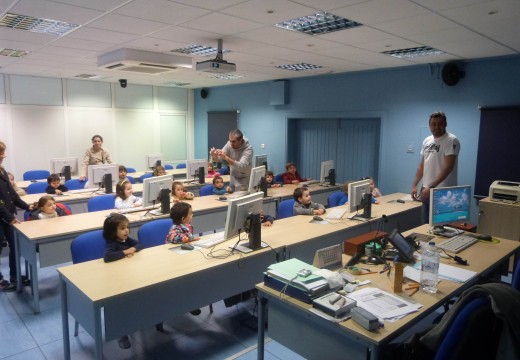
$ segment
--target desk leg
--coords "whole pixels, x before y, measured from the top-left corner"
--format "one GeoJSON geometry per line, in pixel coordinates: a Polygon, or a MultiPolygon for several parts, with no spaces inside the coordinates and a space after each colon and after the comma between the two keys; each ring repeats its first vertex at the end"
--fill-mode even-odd
{"type": "Polygon", "coordinates": [[[70,341],[69,334],[68,315],[67,290],[65,281],[60,277],[60,289],[61,295],[62,323],[64,355],[64,360],[70,360],[70,341]]]}
{"type": "Polygon", "coordinates": [[[21,292],[22,291],[22,287],[21,266],[20,251],[19,236],[18,231],[14,230],[14,242],[15,248],[13,249],[9,249],[9,251],[15,251],[16,268],[17,284],[17,292],[21,292]]]}
{"type": "Polygon", "coordinates": [[[265,312],[268,300],[264,297],[260,297],[260,305],[258,311],[258,329],[257,352],[257,360],[264,360],[264,352],[265,330],[265,312]]]}
{"type": "Polygon", "coordinates": [[[379,346],[369,345],[369,353],[370,351],[369,357],[371,360],[375,360],[379,359],[379,346]]]}
{"type": "Polygon", "coordinates": [[[96,305],[94,312],[94,316],[95,346],[95,356],[96,360],[103,360],[103,345],[102,332],[101,313],[101,309],[96,305]]]}

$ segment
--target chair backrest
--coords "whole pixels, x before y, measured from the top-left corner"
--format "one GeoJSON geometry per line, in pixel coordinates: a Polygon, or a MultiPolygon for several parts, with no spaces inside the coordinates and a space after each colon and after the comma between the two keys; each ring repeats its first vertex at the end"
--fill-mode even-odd
{"type": "Polygon", "coordinates": [[[127,178],[131,184],[135,184],[136,183],[135,178],[131,176],[127,176],[127,178]]]}
{"type": "Polygon", "coordinates": [[[50,174],[51,173],[47,170],[30,170],[32,171],[28,171],[24,172],[23,176],[23,180],[25,181],[36,180],[47,179],[50,174]]]}
{"type": "Polygon", "coordinates": [[[72,179],[65,181],[65,186],[70,190],[84,189],[87,180],[82,181],[78,179],[72,179]]]}
{"type": "Polygon", "coordinates": [[[229,175],[230,173],[229,167],[223,167],[217,171],[222,175],[229,175]]]}
{"type": "Polygon", "coordinates": [[[513,273],[512,280],[512,287],[520,291],[520,259],[517,259],[515,266],[515,269],[513,273]]]}
{"type": "Polygon", "coordinates": [[[283,174],[276,174],[274,178],[274,181],[278,183],[283,183],[283,174]]]}
{"type": "Polygon", "coordinates": [[[58,207],[62,209],[65,213],[67,215],[72,215],[72,211],[70,206],[64,203],[60,202],[56,202],[56,207],[58,207]]]}
{"type": "Polygon", "coordinates": [[[138,240],[142,243],[145,248],[161,245],[165,244],[166,238],[173,223],[170,218],[167,219],[161,219],[148,222],[139,227],[138,234],[138,240]]]}
{"type": "Polygon", "coordinates": [[[497,319],[491,308],[491,303],[489,299],[485,294],[474,298],[465,304],[463,308],[458,310],[448,330],[445,334],[435,355],[435,360],[446,359],[478,358],[491,359],[495,359],[501,332],[501,329],[503,325],[501,321],[497,319]]]}
{"type": "Polygon", "coordinates": [[[28,193],[26,194],[32,194],[45,193],[48,185],[48,184],[49,183],[40,181],[40,182],[31,183],[27,188],[26,192],[28,193]]]}
{"type": "Polygon", "coordinates": [[[278,207],[278,219],[281,219],[289,217],[294,216],[293,212],[293,208],[295,200],[293,199],[288,199],[290,200],[285,200],[281,201],[278,207]]]}
{"type": "Polygon", "coordinates": [[[106,245],[106,241],[102,234],[102,230],[96,230],[86,233],[82,234],[77,237],[72,241],[71,246],[71,250],[72,260],[74,264],[92,260],[98,259],[103,257],[106,245]]]}
{"type": "Polygon", "coordinates": [[[179,169],[186,168],[186,163],[180,163],[176,165],[176,169],[179,169]]]}
{"type": "Polygon", "coordinates": [[[139,178],[140,183],[143,183],[144,179],[154,176],[153,175],[152,173],[146,173],[142,175],[139,178]]]}
{"type": "Polygon", "coordinates": [[[330,194],[328,198],[328,204],[329,208],[338,206],[341,198],[344,194],[342,191],[338,191],[330,194]]]}
{"type": "Polygon", "coordinates": [[[135,173],[136,171],[136,169],[135,168],[127,167],[127,173],[135,173]]]}
{"type": "Polygon", "coordinates": [[[106,194],[108,195],[104,195],[96,196],[88,200],[87,204],[88,212],[100,211],[105,210],[114,209],[115,207],[115,196],[112,194],[106,194]]]}
{"type": "Polygon", "coordinates": [[[164,167],[165,170],[171,170],[173,169],[173,165],[169,164],[165,164],[164,167]]]}
{"type": "Polygon", "coordinates": [[[212,195],[213,187],[213,185],[206,185],[202,187],[201,187],[199,191],[200,196],[205,196],[212,195]]]}

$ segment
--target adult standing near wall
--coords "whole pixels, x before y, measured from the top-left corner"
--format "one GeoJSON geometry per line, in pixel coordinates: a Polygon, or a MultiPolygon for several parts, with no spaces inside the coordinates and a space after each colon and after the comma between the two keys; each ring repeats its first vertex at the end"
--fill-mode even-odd
{"type": "Polygon", "coordinates": [[[84,155],[81,167],[79,179],[83,181],[87,176],[87,171],[88,165],[111,164],[112,160],[110,154],[107,149],[102,147],[103,139],[101,135],[94,135],[92,138],[92,142],[93,146],[86,149],[84,155]]]}
{"type": "Polygon", "coordinates": [[[252,166],[253,149],[248,140],[244,137],[242,132],[238,128],[230,131],[229,136],[229,140],[222,149],[210,148],[210,156],[214,162],[226,161],[230,168],[230,183],[235,189],[235,191],[243,191],[248,189],[252,166]]]}
{"type": "Polygon", "coordinates": [[[432,135],[427,137],[423,142],[421,151],[422,159],[415,176],[412,186],[411,197],[423,202],[423,223],[427,223],[429,218],[430,188],[439,187],[453,186],[457,185],[457,175],[458,155],[460,151],[460,143],[456,136],[446,131],[447,123],[446,115],[442,112],[435,112],[430,115],[429,122],[429,127],[432,135]],[[422,178],[423,186],[419,192],[417,189],[417,185],[422,178]]]}

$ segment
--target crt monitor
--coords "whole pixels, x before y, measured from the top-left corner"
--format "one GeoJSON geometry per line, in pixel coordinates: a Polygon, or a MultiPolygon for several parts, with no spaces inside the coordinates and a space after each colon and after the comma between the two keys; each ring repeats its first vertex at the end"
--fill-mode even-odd
{"type": "Polygon", "coordinates": [[[51,174],[63,174],[64,172],[64,167],[66,166],[70,166],[71,175],[72,174],[77,174],[78,170],[78,158],[74,157],[69,157],[65,158],[54,158],[50,160],[50,170],[51,174]]]}
{"type": "Polygon", "coordinates": [[[440,226],[456,222],[464,223],[469,221],[470,215],[470,209],[471,187],[469,184],[464,186],[442,187],[434,188],[430,189],[430,200],[429,225],[433,227],[440,226]]]}
{"type": "Polygon", "coordinates": [[[160,153],[156,154],[146,154],[145,157],[145,164],[146,168],[153,169],[158,165],[162,165],[164,161],[164,154],[160,153]]]}
{"type": "Polygon", "coordinates": [[[224,233],[224,237],[227,241],[239,234],[239,231],[245,231],[245,224],[249,214],[258,214],[262,211],[263,197],[263,193],[260,192],[244,196],[238,198],[228,199],[228,205],[226,221],[224,233]]]}
{"type": "Polygon", "coordinates": [[[264,165],[253,168],[251,171],[249,184],[248,189],[248,193],[252,194],[253,193],[260,191],[260,185],[263,176],[265,179],[266,169],[264,165]]]}
{"type": "Polygon", "coordinates": [[[266,169],[268,168],[267,165],[267,155],[265,154],[261,155],[255,155],[254,162],[254,167],[258,167],[264,165],[266,169]]]}
{"type": "Polygon", "coordinates": [[[115,187],[119,179],[119,165],[115,164],[101,164],[97,165],[89,165],[87,169],[87,175],[88,181],[86,185],[87,188],[97,188],[101,187],[104,183],[106,174],[111,174],[112,178],[112,187],[115,187]]]}
{"type": "Polygon", "coordinates": [[[186,165],[187,180],[191,179],[198,178],[198,172],[200,167],[204,167],[204,174],[207,174],[208,170],[208,160],[202,159],[198,159],[194,160],[187,160],[186,165]]]}
{"type": "Polygon", "coordinates": [[[166,189],[168,190],[168,196],[167,198],[169,206],[170,198],[169,193],[171,190],[173,182],[173,177],[170,175],[165,175],[163,176],[151,177],[143,179],[143,200],[142,204],[144,207],[148,206],[152,206],[156,204],[160,204],[162,199],[160,197],[161,195],[161,190],[166,189]]]}
{"type": "Polygon", "coordinates": [[[329,178],[329,174],[330,170],[334,169],[334,161],[332,160],[327,160],[329,161],[325,161],[321,162],[320,169],[320,183],[325,183],[331,180],[327,178],[329,178]]]}
{"type": "Polygon", "coordinates": [[[371,180],[368,178],[362,180],[349,183],[348,186],[348,192],[349,212],[356,212],[362,209],[364,214],[360,215],[357,215],[353,218],[360,218],[369,219],[371,216],[371,211],[372,197],[371,193],[370,184],[371,180]]]}

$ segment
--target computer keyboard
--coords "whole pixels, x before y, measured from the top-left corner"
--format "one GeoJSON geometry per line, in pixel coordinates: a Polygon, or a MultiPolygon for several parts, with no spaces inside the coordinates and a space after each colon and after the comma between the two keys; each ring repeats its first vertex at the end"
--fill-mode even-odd
{"type": "Polygon", "coordinates": [[[98,189],[94,189],[89,188],[85,189],[80,189],[70,190],[67,192],[75,194],[91,193],[94,193],[99,190],[98,189]]]}
{"type": "Polygon", "coordinates": [[[193,242],[193,245],[204,248],[210,248],[221,243],[225,241],[224,236],[224,232],[213,233],[215,234],[205,235],[203,239],[193,242]]]}
{"type": "Polygon", "coordinates": [[[467,235],[463,234],[454,236],[443,242],[437,245],[437,247],[449,252],[458,253],[474,244],[479,241],[477,238],[467,235]]]}
{"type": "Polygon", "coordinates": [[[119,210],[119,213],[122,214],[132,213],[137,212],[151,210],[155,209],[156,207],[152,205],[153,206],[140,207],[136,207],[124,209],[119,210]]]}
{"type": "Polygon", "coordinates": [[[342,207],[337,207],[333,208],[329,208],[326,213],[325,218],[329,220],[341,220],[345,213],[346,213],[347,209],[342,207]]]}
{"type": "Polygon", "coordinates": [[[234,199],[248,195],[250,193],[247,191],[236,191],[230,194],[225,194],[224,196],[228,199],[234,199]]]}
{"type": "Polygon", "coordinates": [[[302,183],[301,181],[299,185],[304,186],[308,185],[307,186],[321,183],[317,180],[311,180],[303,182],[302,183]]]}

